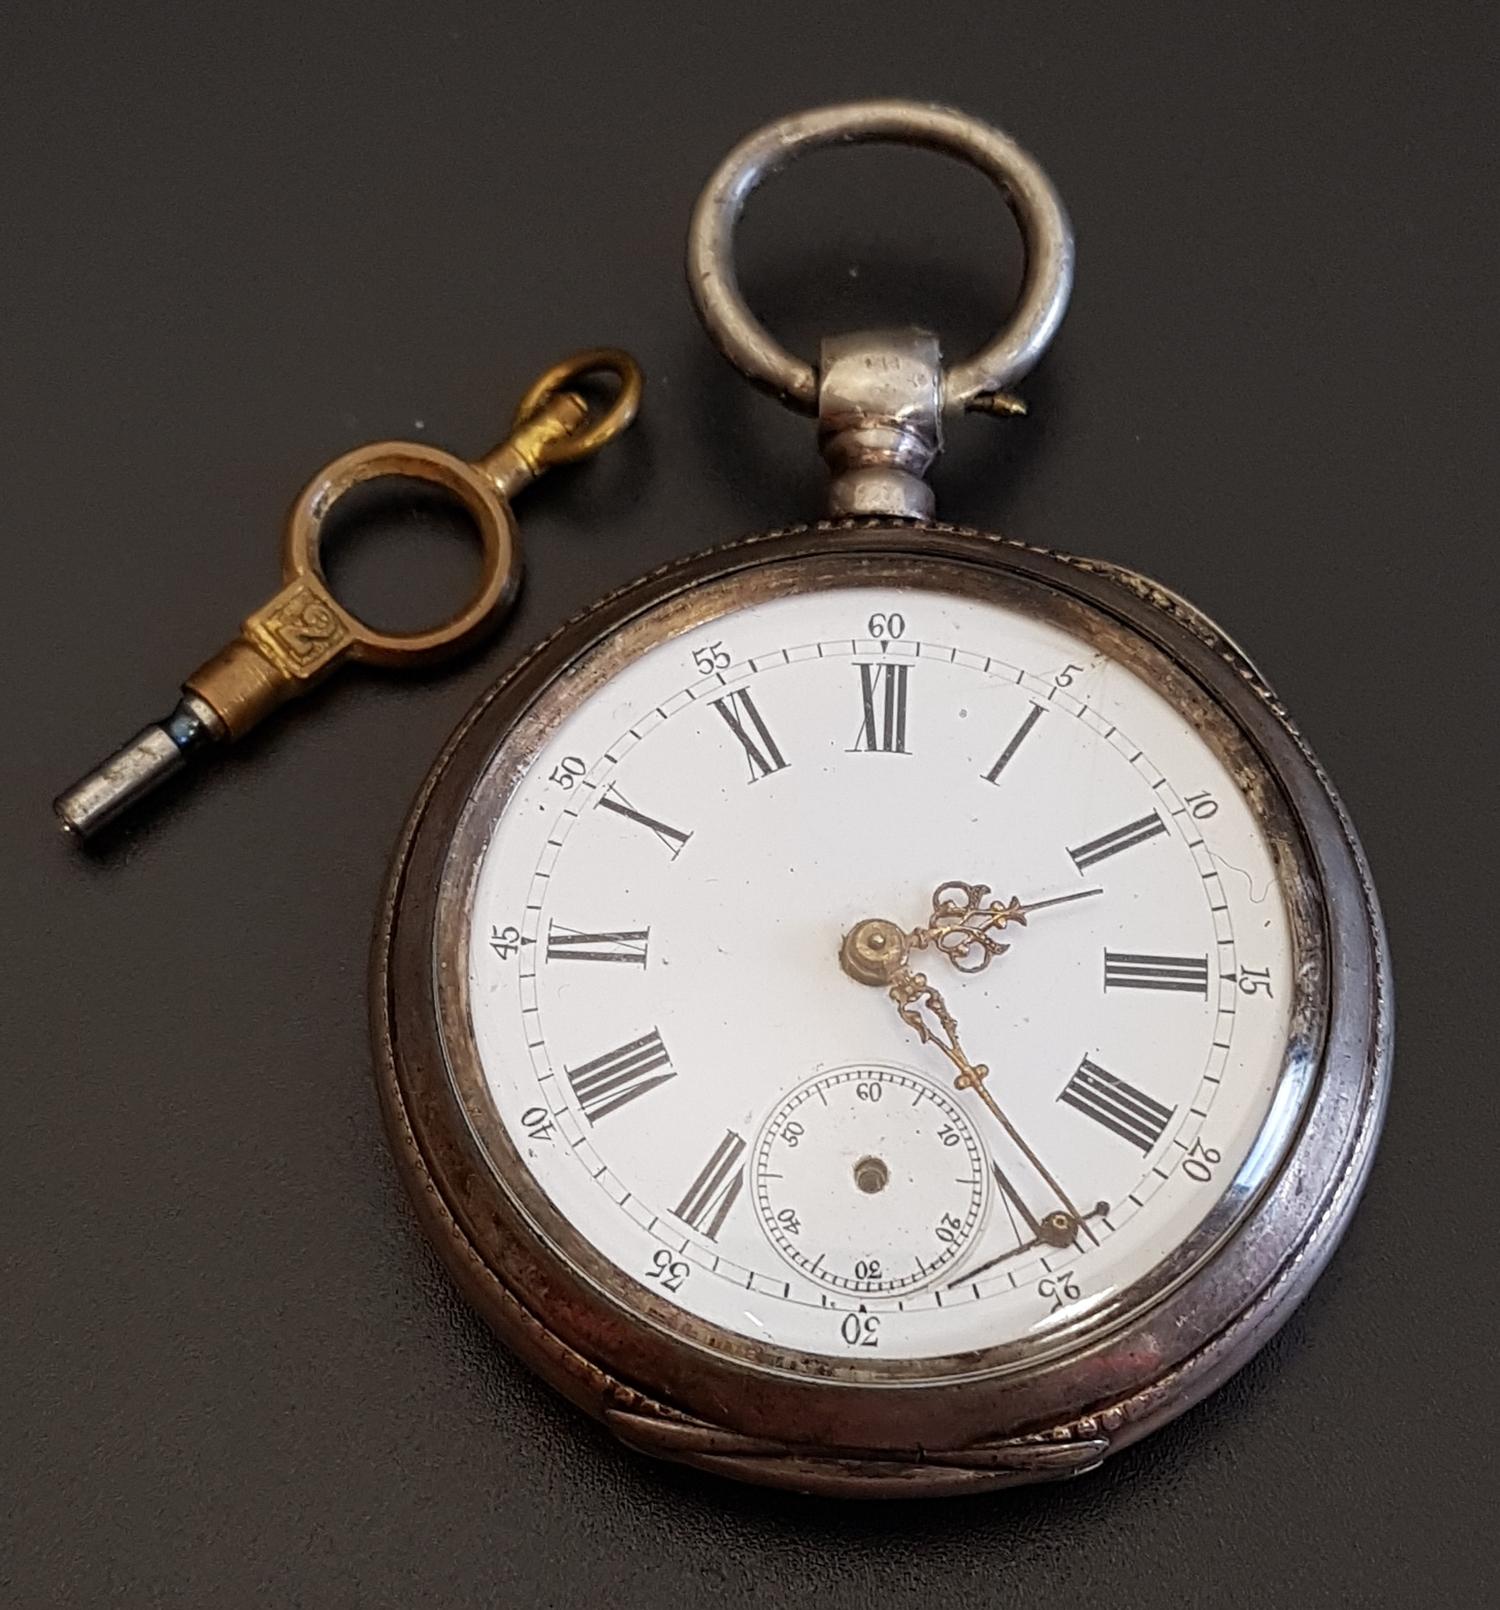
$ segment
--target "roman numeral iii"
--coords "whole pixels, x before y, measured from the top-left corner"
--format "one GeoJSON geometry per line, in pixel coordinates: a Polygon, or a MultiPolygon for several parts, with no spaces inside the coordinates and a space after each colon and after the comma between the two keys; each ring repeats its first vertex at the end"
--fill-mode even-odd
{"type": "Polygon", "coordinates": [[[852,752],[907,753],[906,744],[907,696],[910,666],[904,663],[884,661],[858,664],[863,710],[862,724],[852,752]]]}
{"type": "Polygon", "coordinates": [[[1085,1058],[1057,1099],[1071,1106],[1146,1153],[1159,1141],[1174,1111],[1124,1080],[1085,1058]]]}
{"type": "Polygon", "coordinates": [[[611,784],[597,800],[599,806],[650,830],[675,859],[691,837],[691,833],[682,831],[639,810],[620,792],[616,785],[611,784]]]}
{"type": "Polygon", "coordinates": [[[774,772],[786,768],[787,763],[748,691],[738,690],[710,701],[739,741],[745,753],[752,783],[774,772]]]}
{"type": "Polygon", "coordinates": [[[650,1033],[627,1043],[575,1068],[566,1068],[566,1074],[585,1117],[592,1124],[674,1077],[675,1073],[658,1032],[654,1028],[650,1033]]]}
{"type": "Polygon", "coordinates": [[[739,1135],[730,1130],[725,1136],[675,1208],[676,1216],[710,1239],[715,1239],[743,1186],[744,1174],[742,1159],[747,1146],[739,1135]]]}
{"type": "Polygon", "coordinates": [[[1209,965],[1207,957],[1178,957],[1130,953],[1117,953],[1106,950],[1104,954],[1104,987],[1106,991],[1120,988],[1197,993],[1207,1000],[1209,989],[1209,965]]]}
{"type": "Polygon", "coordinates": [[[1099,862],[1166,832],[1166,824],[1154,809],[1150,814],[1078,847],[1068,850],[1080,874],[1099,862]]]}
{"type": "Polygon", "coordinates": [[[549,962],[560,959],[633,964],[644,967],[646,963],[649,930],[594,932],[576,930],[551,921],[549,927],[546,944],[546,958],[549,962]]]}

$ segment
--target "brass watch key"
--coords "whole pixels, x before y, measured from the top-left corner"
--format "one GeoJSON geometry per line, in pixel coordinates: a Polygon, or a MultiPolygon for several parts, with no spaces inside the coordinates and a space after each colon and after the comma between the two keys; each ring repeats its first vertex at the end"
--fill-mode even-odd
{"type": "Polygon", "coordinates": [[[56,800],[53,806],[65,830],[86,841],[200,756],[245,734],[275,708],[309,691],[342,664],[352,662],[392,669],[420,669],[466,650],[498,625],[519,586],[522,560],[510,500],[547,469],[591,455],[630,426],[639,405],[643,381],[637,363],[624,351],[600,348],[578,352],[541,374],[519,403],[509,438],[472,463],[428,444],[385,440],[357,448],[332,461],[309,481],[288,516],[282,543],[282,590],[243,622],[238,637],[185,679],[181,701],[165,720],[150,725],[56,800]],[[334,597],[323,572],[319,548],[327,521],[342,498],[358,485],[382,477],[402,477],[430,483],[453,495],[473,519],[482,546],[481,577],[476,594],[452,618],[423,632],[383,633],[360,620],[334,597]],[[600,373],[614,374],[620,386],[611,403],[598,414],[570,384],[600,373]]]}

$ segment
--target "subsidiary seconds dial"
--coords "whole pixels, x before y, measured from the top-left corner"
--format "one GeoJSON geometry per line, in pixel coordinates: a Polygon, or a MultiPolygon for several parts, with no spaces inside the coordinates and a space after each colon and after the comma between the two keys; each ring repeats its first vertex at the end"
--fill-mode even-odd
{"type": "Polygon", "coordinates": [[[796,1089],[776,1108],[757,1140],[751,1166],[754,1205],[770,1242],[792,1267],[826,1289],[846,1294],[887,1295],[910,1291],[937,1279],[963,1256],[980,1228],[987,1200],[988,1166],[978,1138],[955,1098],[923,1076],[894,1068],[855,1066],[821,1074],[796,1089]]]}

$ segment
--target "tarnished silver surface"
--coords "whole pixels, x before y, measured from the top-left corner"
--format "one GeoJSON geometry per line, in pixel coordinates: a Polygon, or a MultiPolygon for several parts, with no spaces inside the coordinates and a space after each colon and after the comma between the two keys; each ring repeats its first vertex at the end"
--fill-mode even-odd
{"type": "Polygon", "coordinates": [[[224,728],[216,713],[202,700],[188,693],[164,722],[152,724],[54,801],[54,810],[65,830],[87,840],[182,770],[193,753],[222,736],[224,728]]]}
{"type": "Polygon", "coordinates": [[[942,395],[945,412],[986,407],[984,400],[1030,372],[1050,342],[1066,310],[1073,278],[1074,247],[1070,223],[1055,189],[1033,158],[1000,130],[953,108],[892,98],[848,103],[786,117],[755,132],[733,149],[712,176],[696,204],[689,231],[687,265],[690,290],[707,331],[725,356],[757,385],[801,412],[814,413],[818,405],[818,377],[812,365],[790,353],[766,330],[747,305],[738,286],[733,237],[749,197],[764,180],[806,152],[836,144],[891,143],[918,147],[959,158],[973,165],[997,186],[1019,225],[1026,261],[1019,301],[1009,321],[987,345],[947,372],[942,395]]]}
{"type": "Polygon", "coordinates": [[[1361,1192],[1381,1124],[1391,1053],[1390,977],[1380,916],[1360,846],[1327,778],[1270,690],[1222,632],[1170,591],[1131,571],[927,522],[932,496],[924,481],[948,410],[1016,411],[1001,389],[1030,370],[1061,320],[1072,278],[1072,240],[1061,206],[1037,166],[1006,137],[952,110],[887,100],[826,109],[768,126],[732,152],[699,200],[688,245],[691,287],[710,335],[751,380],[818,419],[836,514],[876,516],[769,534],[677,563],[608,598],[543,645],[470,713],[415,805],[392,876],[374,954],[374,1022],[382,1099],[396,1157],[424,1226],[468,1299],[525,1361],[634,1448],[746,1480],[847,1497],[943,1494],[1059,1478],[1090,1469],[1203,1398],[1268,1341],[1326,1263],[1361,1192]],[[799,1353],[698,1320],[602,1256],[546,1198],[494,1108],[472,1028],[466,955],[477,867],[518,782],[564,716],[651,647],[764,600],[839,586],[853,576],[899,588],[989,599],[1050,621],[1140,674],[1192,724],[1234,777],[1272,849],[1295,940],[1295,994],[1277,1094],[1252,1150],[1198,1226],[1129,1287],[1100,1293],[1057,1331],[938,1358],[862,1360],[799,1353]],[[819,374],[779,346],[746,308],[735,281],[732,232],[754,186],[797,154],[824,144],[867,139],[913,144],[962,156],[1000,185],[1020,224],[1028,258],[1019,309],[1000,337],[944,377],[934,337],[915,330],[826,340],[819,374]]]}
{"type": "Polygon", "coordinates": [[[834,477],[827,496],[830,517],[871,516],[905,519],[931,519],[935,497],[924,477],[941,448],[941,356],[937,338],[924,330],[870,331],[823,340],[819,397],[820,447],[834,477]]]}
{"type": "Polygon", "coordinates": [[[1278,702],[1220,632],[1164,589],[1132,572],[939,525],[882,526],[873,520],[774,533],[681,562],[603,601],[520,664],[462,724],[417,801],[392,876],[374,953],[373,1008],[380,1090],[396,1156],[423,1224],[470,1302],[526,1361],[635,1448],[746,1480],[844,1496],[943,1494],[1050,1479],[1087,1470],[1185,1410],[1229,1377],[1275,1333],[1327,1262],[1360,1195],[1381,1125],[1391,1057],[1391,992],[1383,930],[1363,855],[1331,785],[1278,702]],[[465,949],[473,873],[510,790],[560,716],[648,647],[759,598],[830,586],[855,574],[902,586],[994,597],[1052,619],[1138,670],[1189,717],[1239,780],[1275,849],[1296,932],[1297,992],[1280,1097],[1252,1154],[1199,1229],[1131,1289],[1108,1294],[1044,1346],[1016,1343],[948,1358],[860,1364],[788,1353],[693,1320],[597,1255],[536,1187],[488,1099],[467,1013],[465,949]]]}

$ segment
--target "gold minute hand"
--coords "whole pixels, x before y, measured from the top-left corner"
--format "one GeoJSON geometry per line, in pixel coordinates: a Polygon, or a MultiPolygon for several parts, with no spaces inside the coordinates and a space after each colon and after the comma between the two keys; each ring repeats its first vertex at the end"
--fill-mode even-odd
{"type": "Polygon", "coordinates": [[[874,917],[857,924],[844,938],[839,957],[847,975],[866,985],[885,986],[902,1019],[924,1042],[935,1045],[958,1070],[954,1083],[959,1090],[973,1090],[1003,1128],[1011,1140],[1074,1220],[1082,1224],[1084,1218],[987,1088],[988,1065],[971,1061],[961,1043],[956,1020],[941,994],[923,974],[913,972],[908,964],[912,939],[893,922],[874,917]]]}

